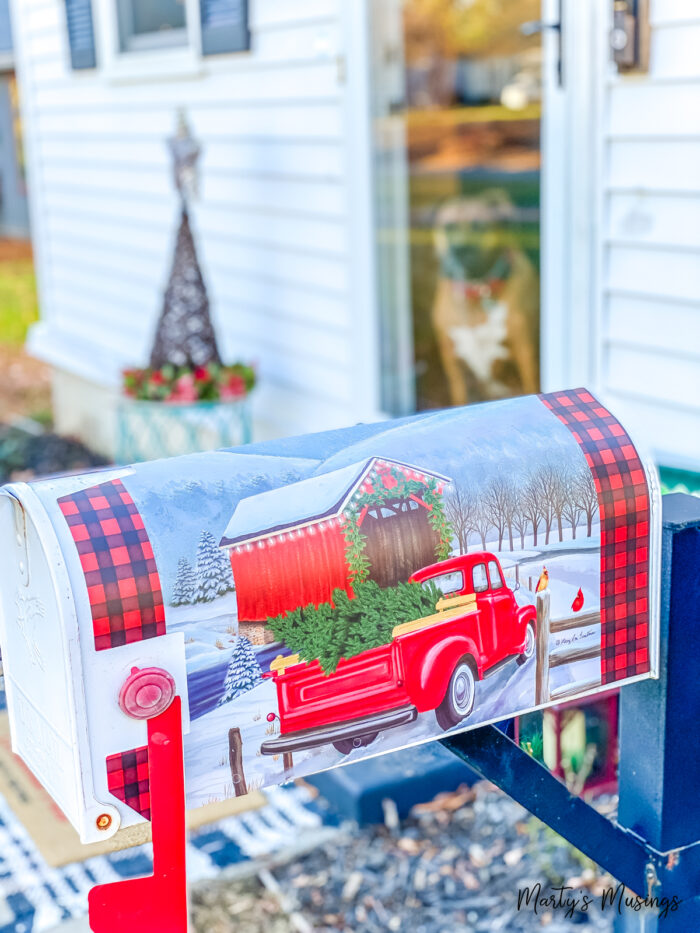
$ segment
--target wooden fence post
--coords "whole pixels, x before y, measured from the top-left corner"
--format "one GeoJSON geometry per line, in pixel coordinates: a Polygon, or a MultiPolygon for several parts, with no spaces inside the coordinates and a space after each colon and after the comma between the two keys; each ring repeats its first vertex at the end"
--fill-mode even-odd
{"type": "Polygon", "coordinates": [[[236,796],[241,796],[247,794],[247,788],[243,766],[242,743],[241,733],[238,727],[229,728],[229,760],[234,791],[236,796]]]}
{"type": "Polygon", "coordinates": [[[550,594],[547,590],[537,594],[536,647],[536,695],[535,701],[538,706],[549,701],[549,649],[550,627],[550,594]]]}

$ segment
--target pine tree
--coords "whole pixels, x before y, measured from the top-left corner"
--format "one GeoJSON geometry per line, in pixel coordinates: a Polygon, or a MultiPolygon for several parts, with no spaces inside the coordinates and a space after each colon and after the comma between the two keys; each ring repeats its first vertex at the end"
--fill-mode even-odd
{"type": "Polygon", "coordinates": [[[207,602],[213,600],[234,588],[231,566],[227,554],[218,547],[216,540],[210,532],[205,530],[201,534],[197,552],[197,581],[196,602],[207,602]]]}
{"type": "Polygon", "coordinates": [[[197,589],[197,577],[187,558],[181,557],[178,562],[177,574],[175,584],[173,589],[172,606],[178,606],[188,604],[194,602],[197,589]]]}
{"type": "Polygon", "coordinates": [[[251,643],[245,636],[238,636],[231,657],[224,685],[224,692],[219,701],[219,705],[229,702],[242,693],[252,689],[262,680],[262,672],[251,643]]]}

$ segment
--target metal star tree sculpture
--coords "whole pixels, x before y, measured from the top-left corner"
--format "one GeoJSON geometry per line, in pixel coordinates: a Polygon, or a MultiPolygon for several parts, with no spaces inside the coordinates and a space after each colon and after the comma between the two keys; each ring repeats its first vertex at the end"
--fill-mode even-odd
{"type": "Polygon", "coordinates": [[[174,182],[181,199],[181,218],[178,231],[172,268],[164,297],[163,307],[157,326],[150,361],[151,369],[159,369],[169,364],[175,367],[200,367],[212,362],[221,362],[210,314],[207,293],[197,256],[188,216],[188,201],[196,191],[197,183],[196,168],[201,148],[191,135],[184,114],[180,114],[176,135],[167,141],[173,157],[174,182]]]}

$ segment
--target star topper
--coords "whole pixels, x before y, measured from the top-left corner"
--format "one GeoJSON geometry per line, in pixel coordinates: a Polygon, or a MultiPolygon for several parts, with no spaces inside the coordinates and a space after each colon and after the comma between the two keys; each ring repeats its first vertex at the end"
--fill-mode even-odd
{"type": "Polygon", "coordinates": [[[198,182],[197,161],[201,151],[201,147],[191,134],[184,109],[178,112],[178,122],[176,132],[167,142],[173,158],[173,174],[175,186],[184,204],[198,195],[198,182]]]}

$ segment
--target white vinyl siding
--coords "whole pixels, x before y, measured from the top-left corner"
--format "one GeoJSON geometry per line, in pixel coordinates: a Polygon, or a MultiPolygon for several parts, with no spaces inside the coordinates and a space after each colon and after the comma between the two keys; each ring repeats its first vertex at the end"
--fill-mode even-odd
{"type": "Polygon", "coordinates": [[[647,443],[662,464],[700,469],[700,5],[696,0],[651,0],[651,61],[648,75],[607,76],[604,86],[603,155],[599,360],[600,389],[630,429],[647,443]]]}
{"type": "MultiPolygon", "coordinates": [[[[259,436],[321,429],[372,416],[372,398],[357,384],[366,380],[362,360],[372,360],[372,347],[364,354],[356,336],[363,331],[357,316],[376,314],[360,296],[368,285],[352,276],[356,201],[352,185],[353,160],[347,96],[355,90],[344,78],[344,0],[250,0],[251,52],[198,58],[194,72],[130,79],[105,67],[105,30],[112,0],[93,0],[97,39],[98,69],[78,73],[70,71],[62,0],[15,0],[13,12],[24,120],[42,321],[29,338],[33,351],[55,365],[96,383],[115,386],[123,366],[145,364],[169,271],[179,211],[165,139],[174,133],[178,108],[184,107],[194,135],[202,144],[200,197],[192,204],[191,219],[223,356],[257,362],[261,379],[256,408],[259,436]]],[[[142,53],[157,64],[157,51],[142,53]]]]}

